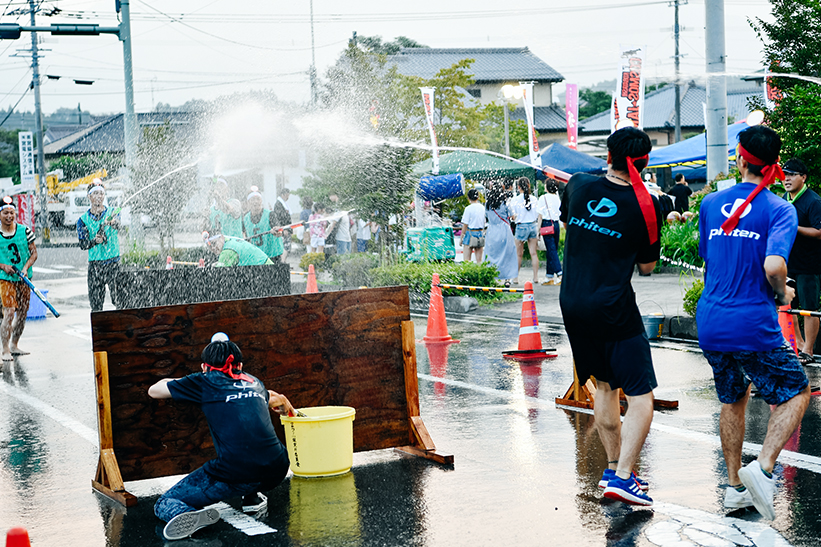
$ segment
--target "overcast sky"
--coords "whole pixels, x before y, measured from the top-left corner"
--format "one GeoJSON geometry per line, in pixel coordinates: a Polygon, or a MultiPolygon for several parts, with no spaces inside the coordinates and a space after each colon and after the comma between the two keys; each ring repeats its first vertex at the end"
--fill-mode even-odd
{"type": "MultiPolygon", "coordinates": [[[[615,77],[619,43],[647,45],[647,72],[650,77],[672,77],[674,42],[672,31],[674,12],[668,1],[636,0],[550,0],[537,2],[473,0],[442,0],[424,3],[364,0],[313,0],[316,65],[321,78],[339,56],[354,30],[361,36],[381,35],[386,42],[402,34],[430,47],[526,47],[565,77],[565,82],[587,86],[615,77]]],[[[209,99],[237,91],[268,88],[285,100],[307,102],[310,98],[308,71],[311,61],[310,1],[154,0],[131,0],[136,110],[150,111],[157,102],[179,105],[192,98],[209,99]]],[[[49,113],[60,107],[82,108],[95,114],[124,111],[122,45],[112,34],[93,37],[43,36],[41,47],[48,49],[41,60],[43,112],[49,113]],[[73,79],[94,80],[91,86],[75,85],[73,79]],[[46,80],[44,75],[62,76],[60,80],[46,80]]],[[[748,18],[771,19],[769,2],[761,0],[724,0],[728,71],[748,73],[761,69],[761,45],[748,23],[748,18]]],[[[682,71],[686,77],[699,77],[705,73],[704,48],[705,0],[691,0],[680,8],[681,34],[682,71]]],[[[11,56],[30,46],[30,36],[25,32],[19,41],[0,41],[0,107],[5,109],[19,101],[31,79],[30,60],[11,56]]],[[[83,22],[112,26],[118,24],[113,0],[58,0],[39,3],[44,13],[58,7],[63,13],[52,17],[37,15],[37,25],[83,22]]],[[[23,0],[0,0],[1,23],[29,24],[29,15],[8,15],[10,11],[28,8],[23,0]]],[[[28,94],[17,109],[33,110],[33,93],[28,94]]],[[[554,97],[565,91],[563,83],[554,87],[554,97]]]]}

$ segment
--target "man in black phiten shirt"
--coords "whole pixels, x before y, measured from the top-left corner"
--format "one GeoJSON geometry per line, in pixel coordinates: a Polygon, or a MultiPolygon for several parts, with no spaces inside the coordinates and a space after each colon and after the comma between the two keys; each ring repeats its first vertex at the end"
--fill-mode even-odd
{"type": "MultiPolygon", "coordinates": [[[[796,208],[798,219],[798,232],[788,262],[788,276],[796,281],[796,297],[792,303],[792,308],[814,311],[819,310],[819,302],[821,295],[821,197],[807,186],[808,172],[806,166],[801,160],[794,158],[787,161],[783,167],[785,177],[784,186],[787,191],[784,197],[796,208]]],[[[799,351],[799,359],[802,364],[814,363],[813,349],[819,329],[819,319],[815,317],[804,317],[804,336],[799,328],[795,328],[796,340],[799,351]]]]}
{"type": "Polygon", "coordinates": [[[630,281],[636,264],[643,275],[652,272],[659,257],[659,230],[662,222],[658,200],[649,194],[639,175],[647,163],[647,155],[652,147],[649,137],[643,131],[631,127],[618,130],[608,138],[608,171],[605,177],[576,173],[569,180],[562,201],[560,219],[566,226],[564,276],[560,294],[560,302],[565,326],[572,349],[579,382],[584,383],[593,375],[598,387],[594,405],[595,423],[608,457],[608,464],[599,483],[606,497],[637,505],[652,505],[652,500],[645,492],[648,484],[637,477],[633,469],[651,425],[653,413],[653,390],[657,385],[651,358],[649,342],[630,281]],[[620,420],[619,387],[628,398],[628,408],[623,425],[620,420]]]}
{"type": "Polygon", "coordinates": [[[675,198],[674,210],[682,214],[685,212],[689,211],[689,198],[693,192],[689,187],[683,174],[679,173],[675,177],[676,184],[674,186],[667,194],[675,198]]]}

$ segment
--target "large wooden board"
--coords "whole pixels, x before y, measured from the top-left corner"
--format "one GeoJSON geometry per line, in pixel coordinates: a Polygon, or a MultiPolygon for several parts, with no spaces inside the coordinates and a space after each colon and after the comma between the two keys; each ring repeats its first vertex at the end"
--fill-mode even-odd
{"type": "MultiPolygon", "coordinates": [[[[112,436],[116,458],[124,481],[187,473],[215,456],[207,424],[199,408],[185,403],[152,400],[147,394],[147,388],[162,377],[180,377],[200,370],[200,354],[214,332],[225,331],[242,349],[245,370],[263,381],[267,388],[286,394],[296,407],[340,405],[355,407],[354,450],[361,451],[408,445],[409,438],[408,404],[405,389],[401,322],[409,320],[408,287],[367,289],[92,313],[93,350],[108,353],[112,436]]],[[[282,438],[281,426],[276,418],[274,422],[282,438]]]]}

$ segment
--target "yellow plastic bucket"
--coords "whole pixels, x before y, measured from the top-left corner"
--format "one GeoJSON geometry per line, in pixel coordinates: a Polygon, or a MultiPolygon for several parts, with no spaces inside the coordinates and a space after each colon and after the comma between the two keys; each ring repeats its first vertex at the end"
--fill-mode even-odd
{"type": "Polygon", "coordinates": [[[326,406],[299,409],[306,417],[293,416],[280,416],[284,426],[290,467],[294,474],[301,477],[322,477],[338,475],[348,472],[351,468],[353,455],[353,433],[352,429],[355,412],[354,408],[342,406],[326,406]]]}

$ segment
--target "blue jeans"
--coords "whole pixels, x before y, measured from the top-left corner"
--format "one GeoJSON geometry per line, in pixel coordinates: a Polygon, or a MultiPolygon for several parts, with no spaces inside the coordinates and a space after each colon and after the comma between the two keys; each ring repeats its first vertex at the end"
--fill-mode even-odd
{"type": "Polygon", "coordinates": [[[180,481],[159,498],[154,507],[155,515],[162,520],[167,522],[179,514],[197,510],[215,503],[236,497],[255,493],[261,490],[263,486],[263,482],[243,483],[224,483],[211,476],[201,467],[192,472],[180,481]]]}
{"type": "Polygon", "coordinates": [[[340,255],[352,252],[351,251],[351,241],[345,241],[337,240],[336,242],[337,254],[340,255]]]}
{"type": "Polygon", "coordinates": [[[554,233],[549,235],[542,236],[545,244],[547,258],[546,259],[546,274],[549,276],[562,273],[562,267],[558,257],[558,249],[560,237],[560,227],[558,221],[542,220],[542,227],[548,226],[552,223],[554,227],[554,233]]]}
{"type": "Polygon", "coordinates": [[[358,237],[357,242],[357,252],[362,253],[367,252],[368,248],[368,244],[369,240],[365,239],[359,239],[358,237]]]}

